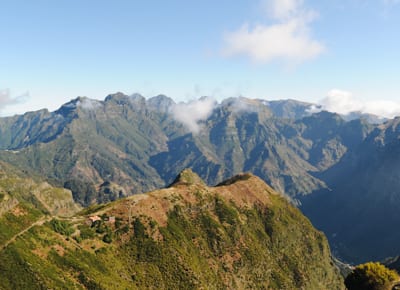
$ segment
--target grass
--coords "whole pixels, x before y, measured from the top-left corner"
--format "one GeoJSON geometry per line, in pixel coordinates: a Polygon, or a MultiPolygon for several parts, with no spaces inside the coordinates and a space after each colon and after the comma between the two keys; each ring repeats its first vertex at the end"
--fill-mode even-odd
{"type": "Polygon", "coordinates": [[[75,237],[81,244],[76,243],[74,239],[68,239],[72,225],[67,222],[54,219],[45,226],[34,227],[18,238],[15,242],[0,253],[0,270],[3,278],[0,289],[40,289],[40,287],[58,289],[64,287],[74,289],[195,289],[203,288],[214,289],[236,289],[240,288],[261,289],[321,289],[321,279],[333,289],[338,288],[341,282],[338,275],[330,264],[330,254],[326,240],[300,213],[279,196],[271,195],[271,203],[268,207],[261,205],[243,209],[217,195],[212,196],[210,193],[199,198],[196,204],[197,211],[188,210],[189,206],[179,200],[168,214],[167,224],[163,227],[147,216],[133,216],[133,231],[123,230],[129,226],[126,221],[120,219],[118,227],[101,222],[89,226],[85,224],[78,224],[80,235],[75,237]],[[198,205],[205,202],[210,203],[206,208],[198,205]]]}
{"type": "Polygon", "coordinates": [[[29,226],[40,218],[44,214],[38,210],[27,204],[19,203],[12,211],[4,213],[0,218],[0,246],[6,242],[14,236],[29,226]]]}

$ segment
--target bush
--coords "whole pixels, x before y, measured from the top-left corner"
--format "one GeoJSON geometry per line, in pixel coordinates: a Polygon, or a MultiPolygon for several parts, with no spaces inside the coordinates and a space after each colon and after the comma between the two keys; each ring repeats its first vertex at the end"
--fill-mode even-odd
{"type": "Polygon", "coordinates": [[[89,279],[81,272],[78,276],[79,281],[87,288],[85,289],[96,290],[102,290],[101,286],[99,285],[95,282],[89,279]]]}
{"type": "Polygon", "coordinates": [[[119,229],[121,227],[122,223],[122,219],[118,217],[116,217],[115,224],[115,228],[119,229]]]}
{"type": "Polygon", "coordinates": [[[146,233],[146,229],[142,222],[141,222],[139,218],[136,218],[133,223],[134,229],[134,234],[136,238],[143,238],[147,237],[146,233]]]}
{"type": "Polygon", "coordinates": [[[96,229],[96,233],[102,234],[105,233],[108,229],[108,228],[103,221],[96,221],[94,225],[95,226],[91,225],[93,226],[91,227],[96,229]]]}
{"type": "Polygon", "coordinates": [[[91,228],[86,225],[80,225],[78,227],[80,231],[80,236],[82,240],[89,239],[93,239],[95,237],[95,233],[91,228]]]}
{"type": "Polygon", "coordinates": [[[111,233],[106,233],[108,234],[105,234],[103,238],[103,242],[107,243],[111,243],[112,241],[112,237],[111,233]]]}
{"type": "Polygon", "coordinates": [[[56,232],[66,236],[70,236],[73,232],[74,234],[74,229],[72,226],[72,225],[65,221],[63,221],[56,219],[52,219],[50,222],[51,228],[56,232]]]}
{"type": "Polygon", "coordinates": [[[390,289],[390,285],[399,278],[398,274],[394,270],[390,270],[385,267],[379,263],[374,263],[370,262],[358,266],[346,277],[345,282],[346,287],[350,290],[383,290],[390,289]]]}
{"type": "Polygon", "coordinates": [[[234,208],[227,205],[222,199],[217,197],[215,201],[215,207],[216,213],[221,223],[227,223],[233,225],[234,225],[238,218],[238,215],[234,208]]]}

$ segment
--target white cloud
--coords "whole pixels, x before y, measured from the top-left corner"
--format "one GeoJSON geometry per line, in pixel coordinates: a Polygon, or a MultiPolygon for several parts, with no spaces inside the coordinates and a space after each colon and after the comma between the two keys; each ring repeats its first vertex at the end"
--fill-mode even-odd
{"type": "Polygon", "coordinates": [[[336,89],[329,91],[326,97],[320,101],[321,107],[326,110],[336,112],[340,114],[347,114],[358,111],[362,111],[364,106],[362,102],[354,99],[353,94],[350,92],[349,92],[336,89]]]}
{"type": "Polygon", "coordinates": [[[286,0],[272,1],[268,0],[263,2],[263,5],[267,10],[268,15],[273,18],[279,20],[294,17],[302,10],[303,2],[303,0],[286,0]]]}
{"type": "Polygon", "coordinates": [[[100,101],[87,98],[82,98],[77,102],[77,106],[78,106],[84,110],[88,111],[95,110],[101,107],[102,105],[102,103],[100,101]]]}
{"type": "Polygon", "coordinates": [[[195,100],[185,103],[180,103],[175,105],[172,109],[172,114],[175,119],[180,122],[184,124],[193,134],[198,134],[201,128],[200,122],[206,120],[211,114],[217,103],[213,98],[200,98],[202,99],[195,100]]]}
{"type": "Polygon", "coordinates": [[[253,61],[257,63],[267,63],[276,60],[282,60],[289,64],[298,64],[315,57],[321,54],[325,49],[322,43],[312,38],[310,31],[310,25],[315,19],[317,14],[313,11],[305,8],[302,0],[268,0],[265,5],[268,14],[276,23],[269,25],[264,25],[260,24],[251,26],[245,23],[239,30],[225,34],[225,44],[224,55],[229,56],[243,55],[248,57],[253,61]]]}
{"type": "Polygon", "coordinates": [[[25,101],[28,96],[29,98],[29,94],[27,93],[24,94],[16,97],[12,97],[9,89],[1,89],[0,92],[0,111],[4,109],[6,107],[12,105],[18,104],[25,101]]]}
{"type": "Polygon", "coordinates": [[[389,101],[385,100],[369,101],[362,101],[355,98],[351,92],[334,89],[329,92],[326,97],[319,102],[320,108],[319,110],[324,110],[341,114],[346,115],[353,112],[358,112],[366,114],[371,114],[387,118],[393,118],[400,115],[400,102],[389,101]]]}

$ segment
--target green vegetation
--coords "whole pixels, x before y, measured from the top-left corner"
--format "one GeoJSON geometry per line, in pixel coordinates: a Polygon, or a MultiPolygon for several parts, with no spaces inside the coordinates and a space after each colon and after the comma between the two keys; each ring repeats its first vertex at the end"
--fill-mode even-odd
{"type": "Polygon", "coordinates": [[[112,238],[112,234],[110,233],[106,233],[108,234],[105,234],[102,240],[103,240],[103,242],[107,243],[111,243],[113,239],[112,238]]]}
{"type": "Polygon", "coordinates": [[[390,270],[384,266],[379,263],[370,262],[358,266],[347,276],[345,280],[345,284],[348,290],[390,290],[393,282],[399,280],[399,276],[396,271],[390,270]]]}
{"type": "Polygon", "coordinates": [[[54,218],[50,221],[50,225],[52,229],[56,232],[66,236],[69,236],[74,233],[75,230],[74,229],[71,224],[66,221],[62,221],[54,218]]]}
{"type": "Polygon", "coordinates": [[[189,167],[201,175],[207,184],[216,184],[235,173],[246,171],[255,173],[277,190],[292,196],[294,201],[308,194],[320,196],[320,199],[301,200],[304,211],[328,237],[337,234],[332,241],[344,259],[360,263],[367,260],[379,260],[384,257],[397,255],[400,251],[400,232],[391,230],[400,223],[397,184],[400,160],[398,148],[398,120],[392,120],[381,126],[370,125],[363,118],[347,122],[337,114],[322,112],[310,116],[308,112],[310,105],[293,101],[269,102],[267,106],[260,100],[236,99],[227,100],[217,107],[202,124],[201,134],[192,134],[181,124],[166,113],[173,102],[163,95],[148,101],[139,96],[132,97],[119,93],[110,96],[90,112],[75,105],[83,99],[76,99],[53,114],[43,110],[7,118],[0,118],[0,159],[12,164],[28,175],[42,176],[60,186],[64,185],[73,190],[75,199],[84,206],[91,204],[111,201],[131,193],[144,192],[170,184],[182,169],[189,167]],[[238,112],[237,101],[250,109],[238,112]],[[334,190],[333,194],[318,194],[329,187],[334,190]],[[353,210],[363,205],[364,211],[353,210]],[[366,219],[370,227],[363,226],[366,219]],[[378,230],[384,233],[377,235],[378,230]]]}
{"type": "Polygon", "coordinates": [[[80,238],[84,240],[87,239],[91,239],[95,238],[96,234],[95,235],[95,230],[90,227],[86,225],[79,225],[78,228],[80,232],[80,238]]]}
{"type": "Polygon", "coordinates": [[[177,206],[169,213],[168,226],[159,228],[163,238],[163,243],[154,241],[149,234],[151,230],[139,217],[134,220],[134,235],[131,240],[123,249],[133,257],[135,262],[132,266],[135,272],[135,282],[138,287],[148,287],[148,279],[153,280],[155,284],[167,288],[190,289],[201,285],[216,289],[248,287],[254,289],[260,289],[264,287],[275,289],[321,289],[321,275],[329,280],[330,289],[341,289],[341,282],[337,273],[327,271],[331,266],[329,260],[329,249],[324,238],[318,233],[311,229],[311,225],[295,210],[279,197],[273,195],[274,207],[268,210],[274,211],[277,218],[269,226],[275,229],[272,240],[265,231],[265,215],[261,209],[243,210],[228,204],[220,197],[215,197],[215,211],[211,212],[207,210],[202,211],[195,217],[186,214],[184,208],[177,206]],[[242,278],[234,280],[232,275],[240,271],[242,278]],[[326,257],[326,264],[322,267],[321,255],[326,257]],[[210,262],[217,267],[218,271],[209,267],[210,262]],[[240,216],[248,222],[244,224],[239,221],[240,216]],[[281,219],[288,223],[281,225],[281,219]],[[226,285],[226,279],[232,281],[226,285]],[[241,243],[249,246],[240,247],[241,243]]]}
{"type": "Polygon", "coordinates": [[[36,226],[22,234],[6,248],[0,252],[0,271],[2,275],[1,289],[171,289],[316,289],[343,289],[343,282],[330,257],[329,247],[323,235],[314,229],[304,217],[283,198],[275,194],[269,194],[270,190],[260,180],[250,176],[247,180],[240,180],[222,188],[208,188],[200,183],[185,185],[181,183],[172,191],[166,190],[170,195],[165,200],[162,193],[151,193],[156,202],[169,202],[166,222],[150,216],[155,213],[152,204],[138,204],[146,214],[133,215],[130,225],[126,213],[126,201],[115,202],[110,206],[101,208],[101,212],[92,212],[103,219],[90,225],[80,221],[76,226],[62,220],[54,219],[43,226],[36,226]],[[234,195],[244,194],[240,183],[245,183],[249,191],[253,186],[268,195],[268,202],[259,199],[246,206],[240,206],[217,192],[230,189],[234,195]],[[118,212],[124,213],[116,219],[118,225],[106,221],[108,217],[113,216],[118,212]],[[74,234],[71,227],[76,227],[74,234]],[[66,238],[69,234],[74,238],[66,238]]]}
{"type": "Polygon", "coordinates": [[[148,236],[146,234],[146,229],[142,222],[141,222],[139,218],[135,218],[134,223],[133,221],[134,233],[135,237],[139,239],[142,239],[148,236]]]}
{"type": "Polygon", "coordinates": [[[94,213],[107,207],[110,204],[95,204],[90,206],[89,206],[83,209],[80,213],[80,215],[89,215],[94,213]]]}
{"type": "MultiPolygon", "coordinates": [[[[184,125],[178,122],[167,113],[173,103],[168,97],[161,96],[147,100],[139,96],[133,97],[118,93],[109,96],[93,110],[85,110],[78,106],[84,99],[77,98],[53,113],[44,110],[8,118],[0,118],[0,159],[12,164],[28,175],[44,177],[53,184],[71,189],[76,201],[85,206],[97,203],[113,201],[129,194],[149,191],[171,183],[179,172],[185,168],[192,168],[209,184],[217,184],[235,173],[248,171],[256,174],[280,192],[290,195],[296,203],[304,195],[321,196],[320,200],[301,200],[304,211],[329,237],[336,233],[339,241],[332,239],[341,256],[350,261],[362,256],[359,262],[397,255],[400,251],[397,241],[400,237],[399,232],[390,230],[399,224],[397,188],[399,156],[397,142],[399,134],[397,129],[398,121],[394,120],[381,127],[374,126],[361,119],[346,122],[337,114],[322,112],[310,116],[307,112],[311,105],[293,101],[271,102],[266,105],[264,101],[241,98],[226,100],[212,112],[202,125],[201,135],[191,134],[184,125]],[[359,206],[378,205],[357,213],[353,210],[359,206]],[[335,190],[334,194],[317,194],[327,188],[335,190]],[[237,103],[245,105],[249,110],[237,111],[237,103]],[[384,230],[385,241],[375,234],[378,230],[384,230]],[[386,211],[390,212],[391,218],[384,220],[386,211]],[[368,227],[363,226],[366,219],[370,222],[368,227]],[[348,226],[348,220],[355,222],[348,226]]],[[[189,184],[195,180],[186,179],[189,184]]]]}
{"type": "Polygon", "coordinates": [[[29,227],[33,223],[43,216],[43,213],[30,205],[24,203],[20,203],[14,208],[9,212],[7,212],[0,217],[0,245],[4,244],[4,243],[23,230],[29,227]]]}
{"type": "Polygon", "coordinates": [[[218,217],[221,223],[225,223],[225,222],[231,225],[234,225],[238,218],[238,214],[236,210],[232,206],[228,206],[223,199],[222,199],[217,196],[215,200],[215,210],[218,217]]]}
{"type": "Polygon", "coordinates": [[[58,185],[63,185],[72,190],[76,201],[85,206],[95,202],[107,202],[121,197],[124,193],[149,191],[171,183],[183,168],[192,168],[209,184],[216,184],[235,173],[245,171],[254,172],[279,190],[293,196],[310,193],[326,186],[323,181],[310,174],[310,171],[323,171],[338,162],[344,153],[357,146],[372,128],[361,121],[346,122],[337,115],[325,112],[302,119],[291,119],[287,116],[297,117],[298,113],[291,114],[288,110],[299,110],[302,117],[308,116],[306,112],[309,105],[288,101],[271,108],[260,101],[244,99],[226,101],[205,120],[201,137],[189,134],[188,130],[167,113],[167,107],[174,103],[163,95],[147,101],[141,96],[132,97],[119,93],[108,96],[95,111],[83,110],[75,105],[83,100],[77,98],[54,113],[40,111],[0,120],[0,149],[20,148],[19,152],[0,151],[0,159],[13,164],[22,170],[44,176],[58,185]],[[251,108],[250,112],[237,113],[236,101],[243,102],[251,108]],[[123,190],[115,188],[109,184],[118,184],[123,190]],[[32,137],[28,142],[25,138],[28,134],[32,137]],[[99,188],[92,186],[104,184],[99,188]]]}

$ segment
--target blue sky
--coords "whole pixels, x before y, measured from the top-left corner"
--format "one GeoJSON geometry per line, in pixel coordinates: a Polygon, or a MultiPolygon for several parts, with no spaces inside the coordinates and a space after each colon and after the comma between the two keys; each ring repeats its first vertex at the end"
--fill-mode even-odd
{"type": "Polygon", "coordinates": [[[400,107],[400,41],[400,0],[319,0],[278,0],[194,1],[172,0],[168,1],[102,0],[0,0],[0,114],[6,115],[44,108],[55,109],[76,96],[104,99],[107,94],[119,91],[129,94],[138,92],[148,97],[163,93],[178,101],[191,99],[206,95],[220,99],[241,95],[252,98],[279,99],[293,98],[313,102],[341,101],[341,105],[364,109],[370,107],[400,107]]]}

